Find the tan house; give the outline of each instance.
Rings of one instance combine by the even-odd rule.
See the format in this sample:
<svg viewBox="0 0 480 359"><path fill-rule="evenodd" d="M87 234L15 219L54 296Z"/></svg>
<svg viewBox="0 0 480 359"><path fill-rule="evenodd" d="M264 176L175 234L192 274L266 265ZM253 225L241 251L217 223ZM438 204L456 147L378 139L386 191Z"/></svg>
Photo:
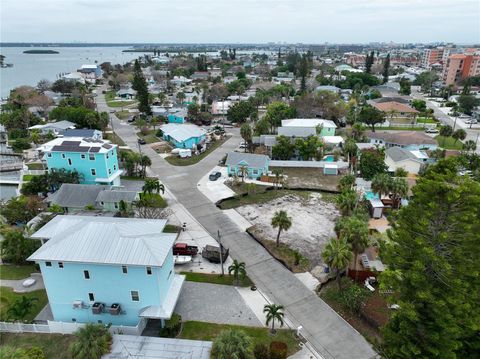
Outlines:
<svg viewBox="0 0 480 359"><path fill-rule="evenodd" d="M372 105L379 110L385 113L388 121L392 124L416 124L416 118L419 113L420 112L406 104L394 101L389 101L387 102L381 102L373 103Z"/></svg>

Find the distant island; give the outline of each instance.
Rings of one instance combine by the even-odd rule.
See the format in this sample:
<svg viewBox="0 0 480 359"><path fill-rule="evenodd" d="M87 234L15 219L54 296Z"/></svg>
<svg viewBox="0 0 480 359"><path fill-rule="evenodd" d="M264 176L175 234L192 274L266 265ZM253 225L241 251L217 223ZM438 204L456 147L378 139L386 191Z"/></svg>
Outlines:
<svg viewBox="0 0 480 359"><path fill-rule="evenodd" d="M54 50L43 50L39 49L41 50L26 50L22 52L25 54L59 54L59 52Z"/></svg>

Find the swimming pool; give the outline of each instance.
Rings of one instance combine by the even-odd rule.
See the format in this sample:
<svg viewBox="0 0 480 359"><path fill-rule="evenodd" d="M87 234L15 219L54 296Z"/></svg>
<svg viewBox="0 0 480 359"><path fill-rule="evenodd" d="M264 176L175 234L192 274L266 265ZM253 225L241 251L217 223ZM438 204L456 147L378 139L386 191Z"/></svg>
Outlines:
<svg viewBox="0 0 480 359"><path fill-rule="evenodd" d="M378 194L371 191L367 191L364 195L365 199L368 200L375 199L379 199L379 195Z"/></svg>
<svg viewBox="0 0 480 359"><path fill-rule="evenodd" d="M324 155L323 161L330 162L334 162L334 156L332 155L326 155L325 157Z"/></svg>

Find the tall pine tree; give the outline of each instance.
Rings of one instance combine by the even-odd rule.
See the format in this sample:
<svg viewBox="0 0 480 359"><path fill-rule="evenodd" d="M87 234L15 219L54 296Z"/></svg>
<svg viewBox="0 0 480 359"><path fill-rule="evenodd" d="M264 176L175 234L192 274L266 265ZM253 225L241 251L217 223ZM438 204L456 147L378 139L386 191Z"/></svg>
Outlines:
<svg viewBox="0 0 480 359"><path fill-rule="evenodd" d="M408 205L401 210L389 234L390 240L383 258L388 265L388 269L380 276L383 289L394 290L390 300L399 305L399 309L394 311L388 324L383 329L383 341L381 348L385 358L394 359L414 358L427 359L479 358L480 349L480 184L465 176L458 176L459 167L456 159L448 159L430 167L413 189L413 198Z"/></svg>
<svg viewBox="0 0 480 359"><path fill-rule="evenodd" d="M390 52L385 59L384 63L383 74L382 72L383 79L383 83L384 83L388 82L389 71L390 65Z"/></svg>
<svg viewBox="0 0 480 359"><path fill-rule="evenodd" d="M149 102L149 98L148 85L144 76L143 75L139 61L136 59L134 65L134 75L133 79L132 88L138 92L136 96L139 103L138 108L140 112L150 116L151 112L151 108Z"/></svg>

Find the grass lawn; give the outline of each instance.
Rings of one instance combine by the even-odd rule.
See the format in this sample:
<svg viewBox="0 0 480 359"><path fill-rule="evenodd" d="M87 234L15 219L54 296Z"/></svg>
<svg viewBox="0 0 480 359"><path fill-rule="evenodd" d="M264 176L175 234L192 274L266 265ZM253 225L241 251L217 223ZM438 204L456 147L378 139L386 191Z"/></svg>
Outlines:
<svg viewBox="0 0 480 359"><path fill-rule="evenodd" d="M224 285L236 285L235 281L233 276L226 274L223 276L216 274L197 273L189 272L181 272L181 274L186 275L186 280L189 281L196 282L217 284ZM249 287L253 285L253 283L247 275L244 279L239 281L239 286L245 287Z"/></svg>
<svg viewBox="0 0 480 359"><path fill-rule="evenodd" d="M136 133L139 138L143 138L147 143L148 144L159 142L160 140L159 138L155 136L156 130L149 130L147 134L145 135L140 132L138 132Z"/></svg>
<svg viewBox="0 0 480 359"><path fill-rule="evenodd" d="M175 225L170 224L166 224L163 230L164 233L178 233L178 232L180 229L180 227Z"/></svg>
<svg viewBox="0 0 480 359"><path fill-rule="evenodd" d="M137 176L122 176L124 175L120 176L120 178L124 180L141 181L145 181L145 178L144 178Z"/></svg>
<svg viewBox="0 0 480 359"><path fill-rule="evenodd" d="M43 350L46 359L70 359L71 357L69 353L68 348L75 338L73 335L51 334L29 333L0 333L0 345L10 346L16 348L22 348L27 349L34 346L39 347Z"/></svg>
<svg viewBox="0 0 480 359"><path fill-rule="evenodd" d="M32 272L38 272L35 265L0 265L0 279L9 280L14 280L23 279L29 277Z"/></svg>
<svg viewBox="0 0 480 359"><path fill-rule="evenodd" d="M120 146L124 146L126 145L124 141L117 135L113 133L107 133L104 135L104 139L107 140L111 141L111 142Z"/></svg>
<svg viewBox="0 0 480 359"><path fill-rule="evenodd" d="M43 170L45 169L43 164L41 163L28 163L27 166L29 170Z"/></svg>
<svg viewBox="0 0 480 359"><path fill-rule="evenodd" d="M7 312L11 304L12 304L23 296L32 297L38 298L38 301L34 303L32 310L24 319L27 322L31 322L45 306L48 302L47 294L45 290L39 290L31 292L25 293L14 293L12 289L8 287L0 287L0 321L6 321L8 318Z"/></svg>
<svg viewBox="0 0 480 359"><path fill-rule="evenodd" d="M177 166L187 166L192 165L197 163L207 156L216 149L229 139L229 137L225 137L223 140L217 141L210 146L207 150L199 155L190 157L191 158L181 158L177 156L169 156L165 158L170 164Z"/></svg>
<svg viewBox="0 0 480 359"><path fill-rule="evenodd" d="M107 91L105 95L106 102L109 107L123 107L134 103L136 101L119 101L115 100L116 92L112 90L108 91Z"/></svg>
<svg viewBox="0 0 480 359"><path fill-rule="evenodd" d="M188 321L183 324L183 328L179 338L184 339L213 341L222 330L236 329L244 331L252 340L251 349L257 344L262 343L269 346L272 341L280 341L286 343L288 347L288 355L292 355L299 350L299 340L294 336L294 331L286 329L278 329L276 335L270 335L268 328L260 328L243 326L218 324L194 321Z"/></svg>
<svg viewBox="0 0 480 359"><path fill-rule="evenodd" d="M275 258L282 261L290 268L292 272L296 273L300 273L305 272L310 270L310 264L309 260L300 254L296 251L281 242L282 238L280 236L280 243L277 248L275 241L263 238L262 239L259 234L255 236L272 255ZM249 230L253 234L255 234L255 228ZM295 257L297 252L300 257L299 258Z"/></svg>
<svg viewBox="0 0 480 359"><path fill-rule="evenodd" d="M464 147L461 141L457 141L452 137L446 137L439 135L434 137L437 141L439 146L445 149L456 150L460 150Z"/></svg>
<svg viewBox="0 0 480 359"><path fill-rule="evenodd" d="M35 175L23 175L22 179L24 180L22 181L28 182L26 181L31 181L32 179Z"/></svg>
<svg viewBox="0 0 480 359"><path fill-rule="evenodd" d="M245 196L237 196L233 198L227 199L219 203L219 207L224 210L238 207L246 205L253 204L265 203L278 198L291 194L297 195L301 198L306 200L310 197L310 192L306 191L292 190L285 189L271 190L267 190L267 186L260 186L262 185L256 187L255 193L251 193ZM245 184L240 184L242 185L232 187L232 189L239 194L247 193Z"/></svg>
<svg viewBox="0 0 480 359"><path fill-rule="evenodd" d="M127 110L121 110L123 111L119 111L115 112L115 114L118 118L123 120L124 119L128 119L131 115L131 113Z"/></svg>
<svg viewBox="0 0 480 359"><path fill-rule="evenodd" d="M430 118L418 117L417 118L417 123L422 123L433 124L437 124L438 122L429 117Z"/></svg>
<svg viewBox="0 0 480 359"><path fill-rule="evenodd" d="M271 167L270 170L273 171L278 168L284 175L288 177L287 182L288 187L295 188L322 189L332 191L338 191L338 185L342 176L324 175L323 173L323 169L319 168L279 168Z"/></svg>

